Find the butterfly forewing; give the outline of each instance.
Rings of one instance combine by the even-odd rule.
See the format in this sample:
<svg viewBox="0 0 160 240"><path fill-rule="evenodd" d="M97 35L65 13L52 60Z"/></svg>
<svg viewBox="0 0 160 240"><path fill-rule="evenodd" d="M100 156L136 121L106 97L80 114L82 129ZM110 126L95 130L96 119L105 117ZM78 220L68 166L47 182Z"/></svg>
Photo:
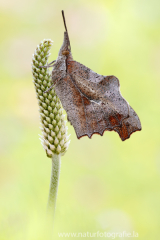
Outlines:
<svg viewBox="0 0 160 240"><path fill-rule="evenodd" d="M68 119L73 126L76 132L78 138L86 135L90 138L95 132L103 136L104 130L113 130L117 132L120 136L122 140L129 138L132 132L136 131L141 129L141 125L138 117L132 108L128 104L125 99L121 95L119 88L119 81L116 77L112 76L103 76L96 73L91 70L85 66L75 61L67 61L67 70L66 77L61 79L56 85L55 89L61 101L63 106L67 113Z"/></svg>

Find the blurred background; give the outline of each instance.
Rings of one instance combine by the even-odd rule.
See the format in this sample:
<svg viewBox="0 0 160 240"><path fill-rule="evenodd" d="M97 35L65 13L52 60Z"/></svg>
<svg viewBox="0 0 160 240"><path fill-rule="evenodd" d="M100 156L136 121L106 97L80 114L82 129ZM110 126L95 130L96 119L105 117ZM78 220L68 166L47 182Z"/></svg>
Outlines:
<svg viewBox="0 0 160 240"><path fill-rule="evenodd" d="M51 52L50 62L56 58L63 39L64 28L60 10L64 10L71 42L73 58L98 73L104 75L116 75L120 81L122 95L129 103L137 113L142 123L142 131L133 133L130 138L123 143L116 132L105 132L104 136L93 136L91 140L85 137L78 141L72 126L68 123L71 142L68 151L62 159L61 171L54 230L54 240L59 239L58 232L118 232L138 232L140 240L158 240L160 233L160 113L160 5L159 0L120 0L80 0L74 1L56 0L0 0L0 138L0 240L25 240L44 239L41 232L44 224L49 187L51 166L51 159L47 158L38 138L40 131L38 105L32 80L31 65L32 54L41 40L51 38L54 42ZM96 237L93 239L107 239L104 237ZM129 239L122 236L120 239Z"/></svg>

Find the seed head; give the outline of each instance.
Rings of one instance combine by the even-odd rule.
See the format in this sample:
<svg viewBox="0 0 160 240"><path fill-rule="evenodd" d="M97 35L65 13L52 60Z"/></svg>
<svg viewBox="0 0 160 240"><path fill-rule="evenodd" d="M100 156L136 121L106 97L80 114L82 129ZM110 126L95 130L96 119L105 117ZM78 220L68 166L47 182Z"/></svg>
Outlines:
<svg viewBox="0 0 160 240"><path fill-rule="evenodd" d="M68 148L69 144L69 140L68 140L66 123L64 120L63 110L59 99L55 92L54 87L48 92L44 92L51 86L52 82L51 77L51 73L48 68L39 68L39 66L43 66L47 64L50 53L49 52L53 42L52 40L43 40L37 47L33 55L32 60L32 69L33 81L35 88L39 106L40 118L42 135L40 138L42 145L46 152L47 156L51 158L55 154L59 154L64 155L64 154Z"/></svg>

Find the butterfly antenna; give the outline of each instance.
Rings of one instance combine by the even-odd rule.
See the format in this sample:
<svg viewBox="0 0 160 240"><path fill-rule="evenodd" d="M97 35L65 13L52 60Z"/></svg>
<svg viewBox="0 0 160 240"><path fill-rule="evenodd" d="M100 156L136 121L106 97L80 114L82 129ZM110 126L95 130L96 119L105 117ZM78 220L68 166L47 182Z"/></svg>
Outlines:
<svg viewBox="0 0 160 240"><path fill-rule="evenodd" d="M65 29L67 33L69 42L70 49L71 51L71 47L69 37L67 28L64 14L64 11L62 9L62 15Z"/></svg>

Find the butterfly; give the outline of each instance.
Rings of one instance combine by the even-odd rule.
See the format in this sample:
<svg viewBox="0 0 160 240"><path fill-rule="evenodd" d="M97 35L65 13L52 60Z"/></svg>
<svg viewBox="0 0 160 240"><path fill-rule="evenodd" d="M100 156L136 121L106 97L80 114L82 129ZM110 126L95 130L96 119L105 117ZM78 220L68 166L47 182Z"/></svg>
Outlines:
<svg viewBox="0 0 160 240"><path fill-rule="evenodd" d="M52 86L46 91L49 91L53 86L67 114L68 120L74 128L78 139L84 136L91 138L93 134L99 134L102 136L105 130L111 131L113 130L118 133L122 141L128 139L133 132L141 130L141 123L135 111L122 96L120 92L120 84L118 78L112 75L110 76L104 76L96 73L87 67L73 59L71 51L71 47L63 10L62 13L65 29L63 43L59 51L57 59L46 66L47 67L53 67L52 74Z"/></svg>

